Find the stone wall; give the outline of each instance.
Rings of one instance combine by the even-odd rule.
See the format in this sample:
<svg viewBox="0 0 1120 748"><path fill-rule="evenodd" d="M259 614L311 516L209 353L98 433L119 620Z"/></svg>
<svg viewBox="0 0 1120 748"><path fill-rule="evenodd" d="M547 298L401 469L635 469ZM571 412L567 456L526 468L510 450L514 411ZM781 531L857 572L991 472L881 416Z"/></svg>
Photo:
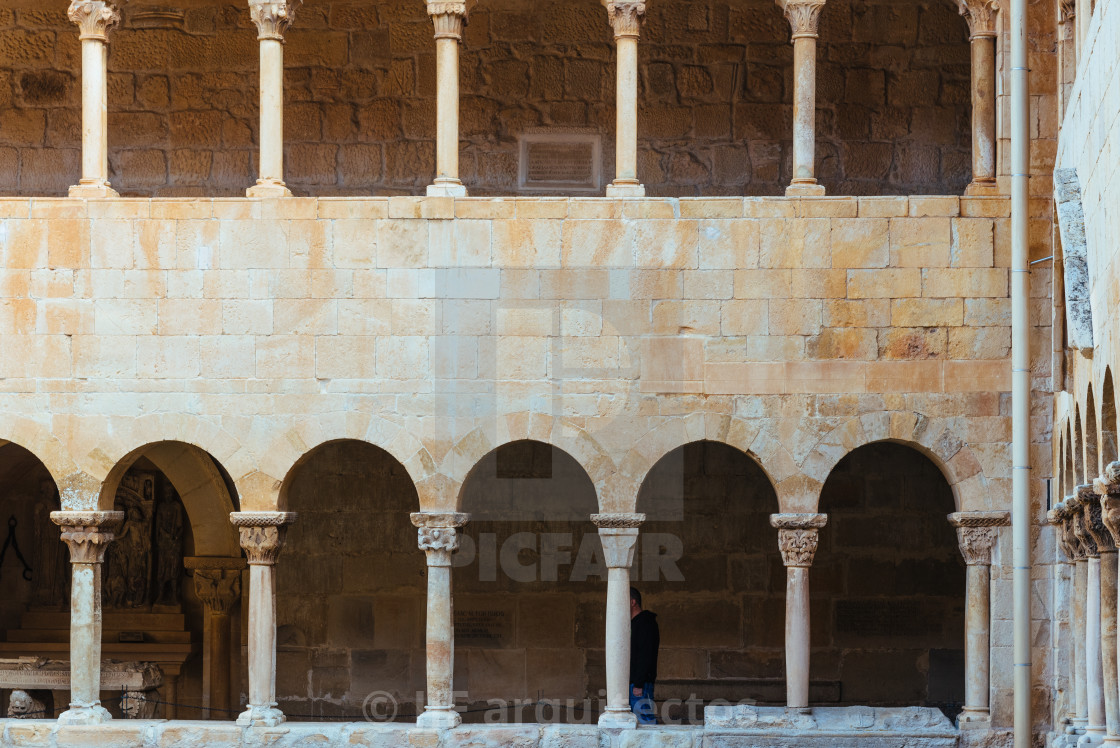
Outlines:
<svg viewBox="0 0 1120 748"><path fill-rule="evenodd" d="M791 175L792 57L788 24L771 0L651 3L640 46L639 175L652 195L781 194ZM947 2L926 0L901 4L870 0L831 0L823 15L818 59L818 176L833 194L953 194L962 191L969 174L969 53L966 24ZM285 133L287 182L299 194L403 194L420 192L434 175L434 50L431 23L415 0L369 4L308 0L287 36ZM256 179L257 97L257 42L244 5L217 1L186 5L181 19L150 26L138 7L125 9L125 22L110 41L109 126L111 181L125 195L239 195ZM604 183L613 176L614 88L613 42L603 7L593 0L523 3L495 0L480 4L471 17L462 50L462 179L474 195L517 193L517 136L536 128L584 128L602 134ZM77 32L61 8L45 9L22 3L0 13L0 194L63 194L79 171L80 73Z"/></svg>

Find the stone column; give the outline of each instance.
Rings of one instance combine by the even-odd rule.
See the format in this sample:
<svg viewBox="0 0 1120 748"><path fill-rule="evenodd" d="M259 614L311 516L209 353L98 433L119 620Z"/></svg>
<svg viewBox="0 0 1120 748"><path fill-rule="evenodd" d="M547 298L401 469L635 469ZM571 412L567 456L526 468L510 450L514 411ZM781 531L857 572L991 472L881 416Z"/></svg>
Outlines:
<svg viewBox="0 0 1120 748"><path fill-rule="evenodd" d="M230 708L231 698L231 614L241 595L241 575L246 563L240 558L206 557L192 557L184 559L184 566L193 572L196 593L204 607L206 636L203 655L209 689L204 695L204 705L217 710L226 710ZM211 718L226 719L225 711L210 714Z"/></svg>
<svg viewBox="0 0 1120 748"><path fill-rule="evenodd" d="M284 182L283 155L284 142L283 131L284 107L284 34L293 21L296 9L302 4L302 0L249 0L250 15L258 30L259 50L260 121L259 134L259 177L256 184L248 188L246 193L248 197L286 197L292 194Z"/></svg>
<svg viewBox="0 0 1120 748"><path fill-rule="evenodd" d="M1093 0L1075 0L1076 44L1076 56L1079 64L1081 57L1085 54L1085 44L1088 30L1092 16Z"/></svg>
<svg viewBox="0 0 1120 748"><path fill-rule="evenodd" d="M1076 25L1075 4L1074 0L1059 0L1058 50L1058 64L1059 122L1063 118L1069 102L1069 94L1074 82L1076 71Z"/></svg>
<svg viewBox="0 0 1120 748"><path fill-rule="evenodd" d="M274 568L283 545L287 526L296 520L295 512L231 512L230 521L239 531L240 544L247 556L250 572L248 623L248 707L237 719L237 724L243 726L277 726L286 720L283 713L276 708L275 691L276 665L276 612Z"/></svg>
<svg viewBox="0 0 1120 748"><path fill-rule="evenodd" d="M616 178L606 189L606 197L632 198L645 196L645 190L637 176L637 135L638 39L647 4L644 0L602 0L608 14L608 19L614 33L616 49Z"/></svg>
<svg viewBox="0 0 1120 748"><path fill-rule="evenodd" d="M1059 739L1063 745L1068 740L1068 736L1075 733L1074 721L1077 717L1076 694L1076 667L1078 638L1074 608L1077 601L1073 590L1076 564L1080 551L1079 545L1068 529L1069 511L1064 502L1060 500L1047 514L1047 522L1056 528L1056 540L1066 559L1065 563L1071 567L1069 577L1065 582L1067 586L1066 602L1068 606L1066 630L1061 642L1068 647L1068 653L1065 659L1067 676L1065 704L1066 714L1061 720L1064 730L1065 737Z"/></svg>
<svg viewBox="0 0 1120 748"><path fill-rule="evenodd" d="M786 191L786 195L825 195L825 188L815 179L815 130L816 40L818 36L819 17L826 0L776 0L791 25L794 54L793 147L793 175L791 184Z"/></svg>
<svg viewBox="0 0 1120 748"><path fill-rule="evenodd" d="M810 646L810 622L809 573L818 545L818 531L827 524L827 514L780 513L770 515L770 524L779 531L779 545L786 571L785 652L788 709L803 711L809 709Z"/></svg>
<svg viewBox="0 0 1120 748"><path fill-rule="evenodd" d="M461 513L435 513L421 512L411 514L412 524L418 528L418 546L425 552L427 561L426 665L427 681L427 702L424 712L417 717L417 726L427 728L453 728L461 723L461 717L455 708L453 691L454 643L453 603L451 583L451 556L459 547L458 529L469 521L469 515Z"/></svg>
<svg viewBox="0 0 1120 748"><path fill-rule="evenodd" d="M433 22L435 31L437 91L436 176L433 183L427 187L427 195L462 197L468 195L459 177L459 46L462 40L462 32L468 21L471 2L450 2L439 0L427 0L427 11Z"/></svg>
<svg viewBox="0 0 1120 748"><path fill-rule="evenodd" d="M1100 499L1102 521L1108 531L1108 547L1102 549L1101 581L1102 587L1102 638L1103 666L1105 670L1107 744L1120 745L1120 680L1117 633L1120 616L1120 604L1117 548L1120 544L1120 462L1113 462L1106 467L1104 474L1094 481L1094 492Z"/></svg>
<svg viewBox="0 0 1120 748"><path fill-rule="evenodd" d="M1103 530L1103 525L1100 521L1100 507L1098 502L1085 500L1085 486L1078 486L1076 495L1072 498L1074 529L1084 547L1088 558L1086 580L1085 611L1085 674L1087 719L1086 732L1078 741L1079 746L1097 745L1103 742L1106 734L1106 723L1101 642L1101 622L1100 552L1096 540L1097 535L1096 526Z"/></svg>
<svg viewBox="0 0 1120 748"><path fill-rule="evenodd" d="M970 195L985 195L998 194L996 179L996 18L998 4L996 0L957 0L959 12L967 21L970 31L971 55L972 153L972 181L965 192Z"/></svg>
<svg viewBox="0 0 1120 748"><path fill-rule="evenodd" d="M100 702L101 647L102 643L102 604L101 575L105 552L117 529L124 520L124 513L117 511L54 511L50 516L52 521L61 528L61 539L69 548L72 566L70 640L71 695L70 708L59 715L59 723L81 725L99 724L112 718Z"/></svg>
<svg viewBox="0 0 1120 748"><path fill-rule="evenodd" d="M108 179L107 102L107 69L108 37L110 30L120 23L120 15L114 4L105 0L72 0L68 10L69 20L79 26L82 58L82 170L79 184L69 187L69 196L79 198L116 197L117 193L111 188Z"/></svg>
<svg viewBox="0 0 1120 748"><path fill-rule="evenodd" d="M1082 540L1082 534L1077 531L1079 523L1076 518L1081 514L1073 496L1069 496L1064 500L1067 516L1065 524L1066 539L1078 550L1075 558L1073 602L1074 679L1074 694L1075 716L1072 722L1072 734L1084 735L1088 722L1086 671L1086 633L1087 629L1086 608L1088 573L1088 557L1087 550Z"/></svg>
<svg viewBox="0 0 1120 748"><path fill-rule="evenodd" d="M1010 525L1010 513L1002 511L990 512L959 512L948 515L949 522L957 529L959 547L967 565L966 612L966 688L965 703L958 723L962 726L990 727L990 686L989 673L990 651L990 591L992 550L998 538L998 527Z"/></svg>
<svg viewBox="0 0 1120 748"><path fill-rule="evenodd" d="M605 620L605 659L607 704L597 723L602 727L621 728L637 726L637 719L629 705L630 633L630 571L633 561L639 525L645 520L645 515L636 513L593 514L590 519L598 528L608 574L608 581Z"/></svg>

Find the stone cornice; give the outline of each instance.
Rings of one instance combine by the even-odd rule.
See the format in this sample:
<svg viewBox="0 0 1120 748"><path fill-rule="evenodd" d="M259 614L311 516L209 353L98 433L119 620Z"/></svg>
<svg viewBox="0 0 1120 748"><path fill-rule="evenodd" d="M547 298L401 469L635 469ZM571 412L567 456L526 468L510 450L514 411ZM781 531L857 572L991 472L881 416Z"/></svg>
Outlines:
<svg viewBox="0 0 1120 748"><path fill-rule="evenodd" d="M296 11L301 5L303 0L249 0L249 6L251 19L258 29L258 40L264 40L269 39L283 42L285 33L294 20Z"/></svg>
<svg viewBox="0 0 1120 748"><path fill-rule="evenodd" d="M608 14L608 20L613 30L615 39L626 38L632 38L636 39L639 37L641 24L643 22L647 4L644 0L602 0Z"/></svg>
<svg viewBox="0 0 1120 748"><path fill-rule="evenodd" d="M80 39L94 39L107 42L109 31L120 24L121 18L119 11L114 4L105 0L72 0L68 9L67 15L70 21L80 27Z"/></svg>
<svg viewBox="0 0 1120 748"><path fill-rule="evenodd" d="M439 528L458 528L468 524L471 514L455 512L415 512L410 514L411 523L418 528L428 527Z"/></svg>
<svg viewBox="0 0 1120 748"><path fill-rule="evenodd" d="M819 529L827 526L828 514L800 513L777 513L770 515L769 521L772 527L779 529Z"/></svg>
<svg viewBox="0 0 1120 748"><path fill-rule="evenodd" d="M601 513L591 515L591 521L599 528L638 528L646 519L646 515L642 513Z"/></svg>
<svg viewBox="0 0 1120 748"><path fill-rule="evenodd" d="M997 36L996 21L996 15L1000 8L998 0L956 0L959 13L965 18L969 26L971 39L982 38L991 38Z"/></svg>
<svg viewBox="0 0 1120 748"><path fill-rule="evenodd" d="M775 0L790 24L793 39L802 38L818 38L819 18L825 4L825 0Z"/></svg>
<svg viewBox="0 0 1120 748"><path fill-rule="evenodd" d="M1011 516L1009 511L971 511L950 513L947 517L950 523L956 528L1011 526Z"/></svg>

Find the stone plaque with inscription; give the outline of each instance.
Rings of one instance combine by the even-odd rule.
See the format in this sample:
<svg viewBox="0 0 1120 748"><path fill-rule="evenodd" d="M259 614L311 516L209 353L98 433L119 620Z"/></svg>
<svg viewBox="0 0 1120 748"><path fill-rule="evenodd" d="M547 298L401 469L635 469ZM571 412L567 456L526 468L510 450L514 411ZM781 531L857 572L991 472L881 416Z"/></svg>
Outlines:
<svg viewBox="0 0 1120 748"><path fill-rule="evenodd" d="M519 188L526 191L580 192L597 193L600 189L601 153L601 139L598 134L585 132L530 132L521 135L519 143Z"/></svg>
<svg viewBox="0 0 1120 748"><path fill-rule="evenodd" d="M496 648L508 646L512 639L512 616L510 611L499 609L477 608L458 608L454 610L455 641L457 646Z"/></svg>

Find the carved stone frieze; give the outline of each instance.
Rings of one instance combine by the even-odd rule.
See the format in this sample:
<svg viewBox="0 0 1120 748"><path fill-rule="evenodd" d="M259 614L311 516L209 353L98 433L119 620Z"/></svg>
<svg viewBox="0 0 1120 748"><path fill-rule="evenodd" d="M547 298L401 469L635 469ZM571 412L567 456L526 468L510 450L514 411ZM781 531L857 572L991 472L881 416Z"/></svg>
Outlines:
<svg viewBox="0 0 1120 748"><path fill-rule="evenodd" d="M72 0L67 13L69 20L80 27L80 39L95 39L107 42L109 31L120 24L121 16L115 5L107 0Z"/></svg>
<svg viewBox="0 0 1120 748"><path fill-rule="evenodd" d="M296 10L302 5L302 0L249 0L250 15L253 22L257 26L259 40L269 39L283 41L285 32L294 20Z"/></svg>
<svg viewBox="0 0 1120 748"><path fill-rule="evenodd" d="M646 2L642 0L602 0L608 14L608 20L614 32L615 38L639 38L640 28L646 12Z"/></svg>
<svg viewBox="0 0 1120 748"><path fill-rule="evenodd" d="M124 512L114 511L83 511L77 512L60 511L51 513L51 520L62 528L61 539L69 547L72 564L103 564L107 548L114 538L114 533L124 520Z"/></svg>
<svg viewBox="0 0 1120 748"><path fill-rule="evenodd" d="M966 20L969 26L971 38L988 37L993 37L997 36L996 23L996 15L1000 8L998 0L956 0L959 12Z"/></svg>
<svg viewBox="0 0 1120 748"><path fill-rule="evenodd" d="M814 38L818 37L819 19L826 0L776 0L790 24L793 38Z"/></svg>

